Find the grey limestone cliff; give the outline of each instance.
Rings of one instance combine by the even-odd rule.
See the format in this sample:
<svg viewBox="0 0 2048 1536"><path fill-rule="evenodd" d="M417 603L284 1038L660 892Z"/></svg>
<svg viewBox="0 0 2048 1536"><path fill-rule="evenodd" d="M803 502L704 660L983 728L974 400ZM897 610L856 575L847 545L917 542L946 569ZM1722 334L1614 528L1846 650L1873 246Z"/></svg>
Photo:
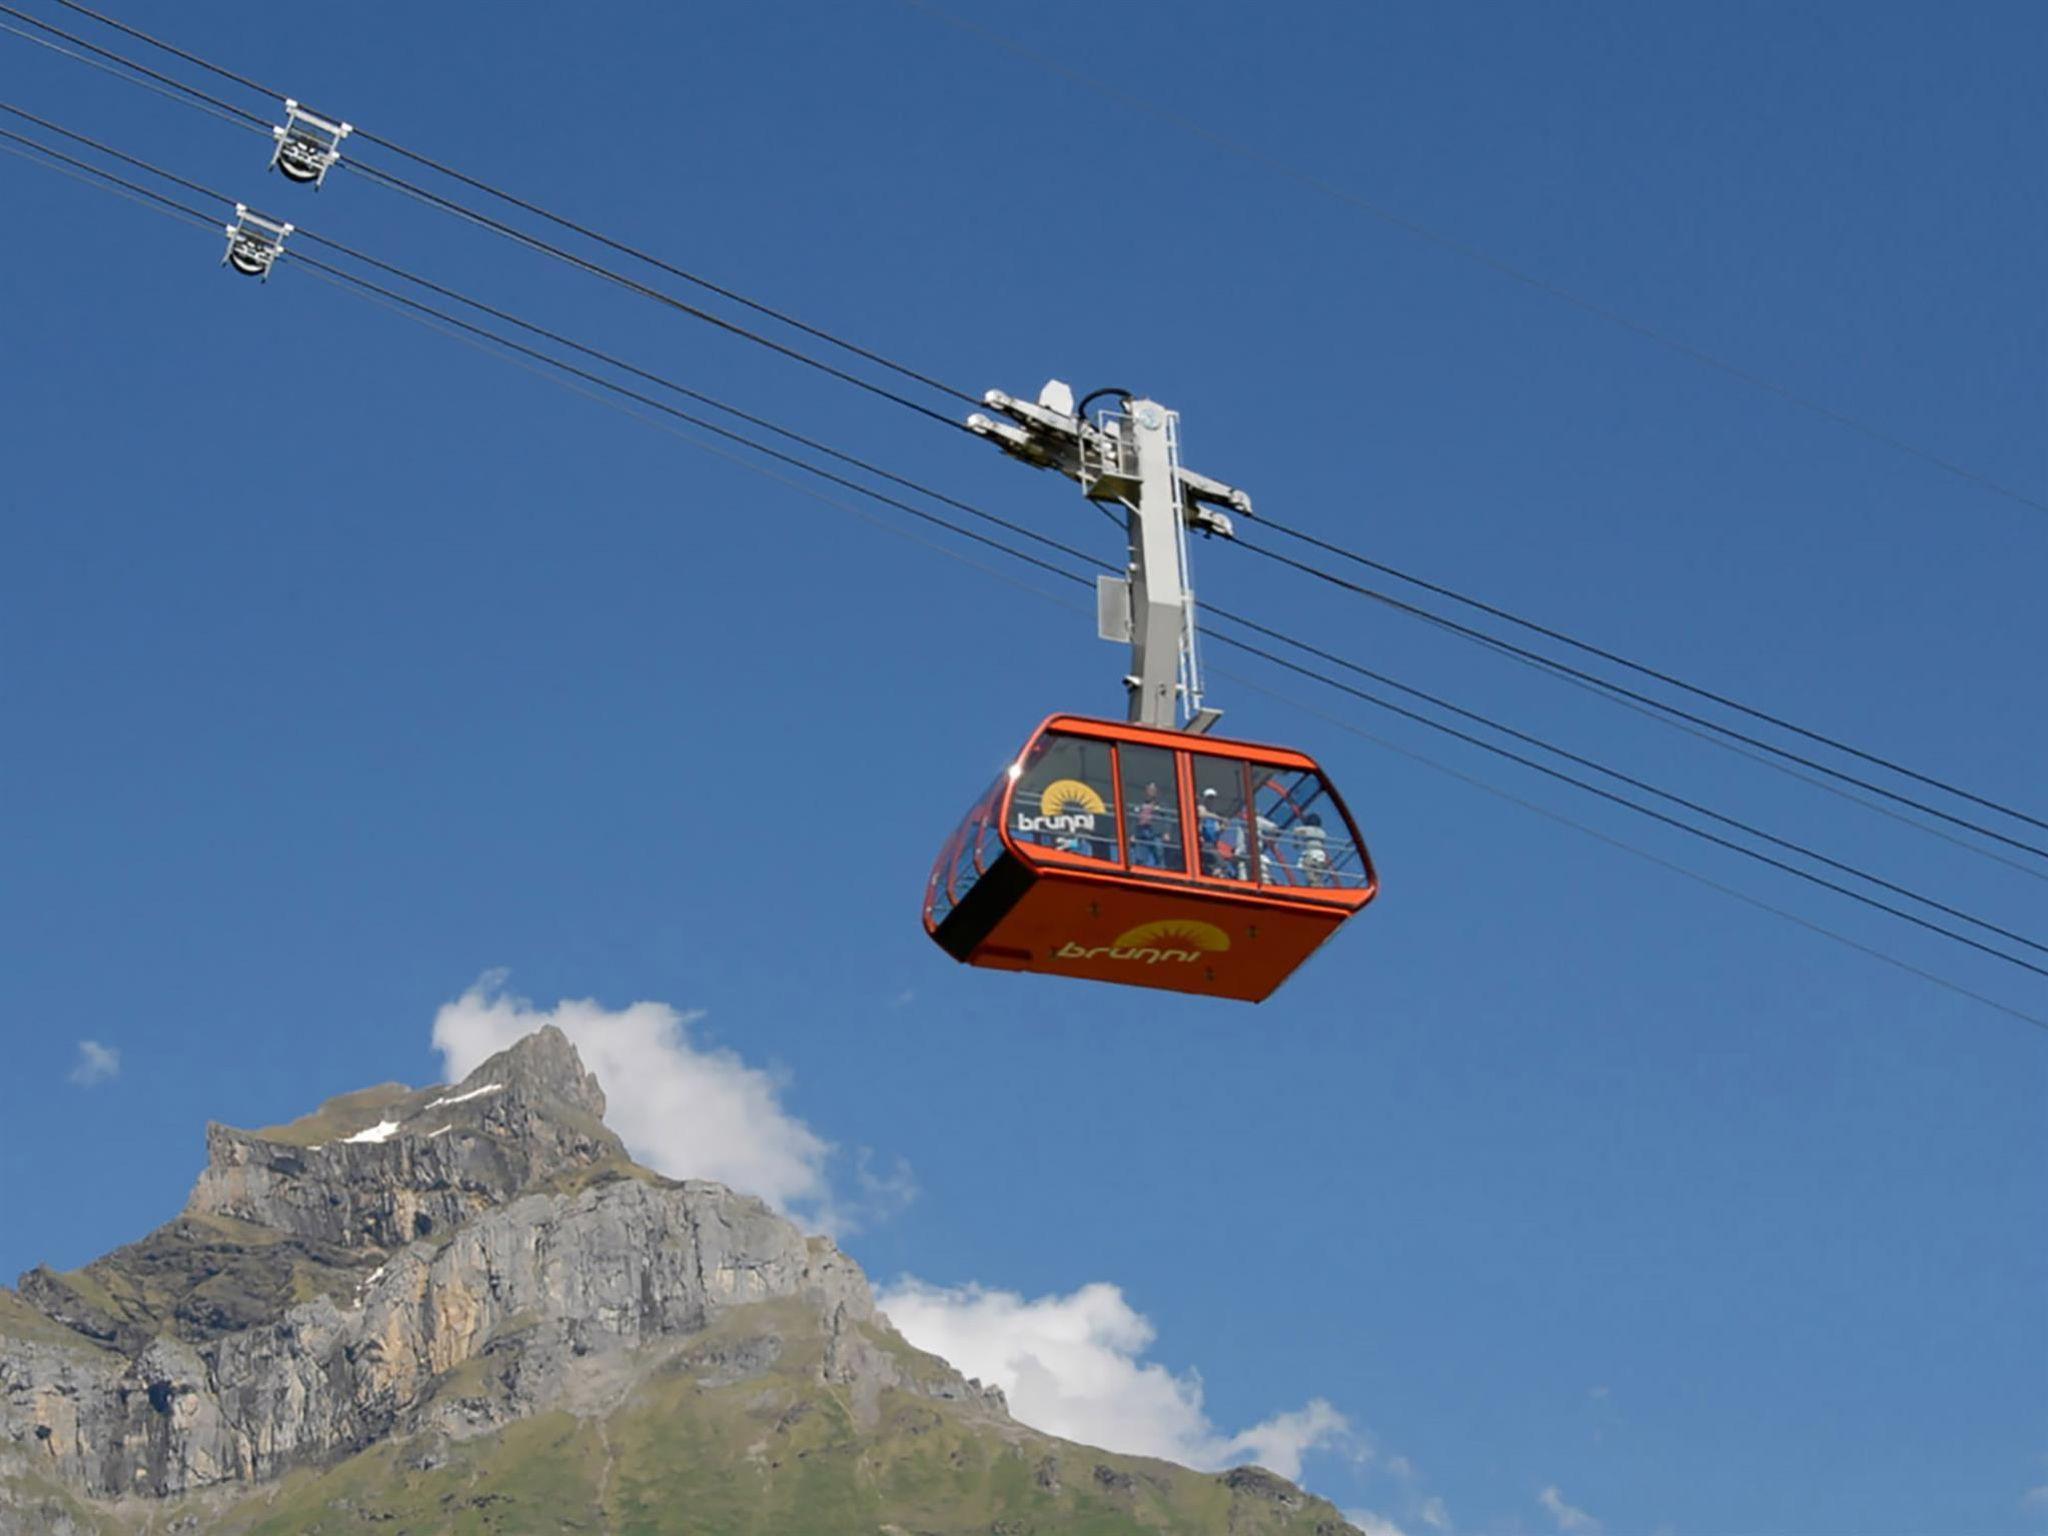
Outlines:
<svg viewBox="0 0 2048 1536"><path fill-rule="evenodd" d="M902 1380L892 1355L870 1342L879 1322L865 1278L827 1239L808 1237L758 1201L709 1182L665 1180L633 1165L602 1121L604 1098L565 1037L550 1027L484 1063L459 1085L416 1092L394 1087L345 1096L304 1120L262 1134L209 1126L207 1163L183 1215L154 1234L70 1276L37 1269L0 1297L0 1439L42 1472L90 1497L169 1496L224 1482L261 1480L423 1427L470 1433L531 1414L600 1379L603 1358L701 1332L723 1308L787 1298L800 1303L829 1338L823 1373L862 1397ZM1001 1414L1000 1397L943 1374L924 1385Z"/></svg>

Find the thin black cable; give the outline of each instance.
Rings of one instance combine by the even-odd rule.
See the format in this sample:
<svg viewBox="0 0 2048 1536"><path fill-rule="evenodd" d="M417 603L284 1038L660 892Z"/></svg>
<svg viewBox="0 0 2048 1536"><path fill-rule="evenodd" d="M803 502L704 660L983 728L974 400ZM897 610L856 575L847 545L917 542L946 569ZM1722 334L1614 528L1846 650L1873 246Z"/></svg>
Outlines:
<svg viewBox="0 0 2048 1536"><path fill-rule="evenodd" d="M289 259L347 282L629 398L865 496L875 499L1070 580L1074 574L1043 560L753 440L546 354L490 332L377 284L296 252L288 252ZM2048 970L1892 905L1578 779L1550 767L1332 679L1322 679L1343 690L1522 763L1671 826L1683 830L2046 978ZM1304 669L1228 635L1221 640L1299 671Z"/></svg>
<svg viewBox="0 0 2048 1536"><path fill-rule="evenodd" d="M256 127L238 117L209 106L72 49L10 23L0 22L0 30L130 84L140 86L180 105L194 107L235 127Z"/></svg>
<svg viewBox="0 0 2048 1536"><path fill-rule="evenodd" d="M1233 541L1240 547L1352 593L1361 595L1544 668L1581 677L1604 689L1826 775L2022 851L2048 860L2048 848L2027 842L1732 727L1538 653L1272 549L1247 542L1241 537Z"/></svg>
<svg viewBox="0 0 2048 1536"><path fill-rule="evenodd" d="M295 227L293 239L324 245L340 254L661 387L873 475L980 518L1050 548L1109 570L1115 569L1092 554L973 505L698 390L542 326L304 227ZM0 101L0 111L19 117L81 145L201 195L230 205L235 201L217 189L190 180L5 101Z"/></svg>
<svg viewBox="0 0 2048 1536"><path fill-rule="evenodd" d="M1195 119L1114 87L972 20L952 14L929 0L904 0L908 4L962 30L976 33L1002 48L1130 108L1164 121L1225 151L1355 208L1386 224L1733 379L1942 470L1994 494L2039 511L2048 511L2048 500L2011 488L1988 476L1675 337L1435 229L1324 178L1221 133L1208 121Z"/></svg>
<svg viewBox="0 0 2048 1536"><path fill-rule="evenodd" d="M1782 871L1921 928L2047 978L2048 970L1888 903L1593 784L1527 756L1370 693L1233 636L1219 632L1211 635L1214 640L1336 689L1372 705L1516 763L1666 825Z"/></svg>
<svg viewBox="0 0 2048 1536"><path fill-rule="evenodd" d="M67 128L9 102L0 101L0 111L25 120L83 146L164 180L232 207L236 200L216 190L163 169L149 162L125 153L89 136Z"/></svg>
<svg viewBox="0 0 2048 1536"><path fill-rule="evenodd" d="M525 331L709 407L894 484L980 518L1055 550L1113 571L1112 566L1088 552L1004 518L890 470L599 349L595 348L327 237L298 228L295 235Z"/></svg>
<svg viewBox="0 0 2048 1536"><path fill-rule="evenodd" d="M613 270L354 157L344 157L337 165L486 229L821 372L956 431L967 432L964 422L911 398ZM265 121L116 53L86 42L1 3L0 12L19 17L154 79L165 82L195 99L184 104L199 106L204 102L227 109L267 136L271 128ZM148 86L149 81L109 71L134 84Z"/></svg>
<svg viewBox="0 0 2048 1536"><path fill-rule="evenodd" d="M702 276L572 220L365 129L354 128L354 135L483 193L619 253L627 255L746 308L937 391L978 406L981 398ZM73 0L55 0L63 7L271 99L284 100L282 93Z"/></svg>
<svg viewBox="0 0 2048 1536"><path fill-rule="evenodd" d="M371 281L292 249L283 253L288 260L360 288L540 362L743 446L777 461L907 513L1063 577L1073 577L1070 572L868 486L812 464L807 461L545 353L489 331Z"/></svg>
<svg viewBox="0 0 2048 1536"><path fill-rule="evenodd" d="M2046 955L2048 946L1912 889L1669 791L1420 689L1411 686L1224 609L1210 607L1213 613L1469 720L1757 838ZM739 418L1069 556L1108 569L1113 568L1084 551L768 421L456 291L334 241L299 230L300 235L465 306Z"/></svg>
<svg viewBox="0 0 2048 1536"><path fill-rule="evenodd" d="M1723 736L1670 717L1579 676L1547 664L1539 668L1557 680L1712 747L1946 843L1979 858L1992 862L2048 885L2048 870L2038 869L1957 834L1756 751Z"/></svg>
<svg viewBox="0 0 2048 1536"><path fill-rule="evenodd" d="M201 211L89 163L63 153L26 136L0 127L0 138L29 148L52 161L59 162L136 196L144 198L210 229L221 229L220 222Z"/></svg>
<svg viewBox="0 0 2048 1536"><path fill-rule="evenodd" d="M472 325L453 316L299 252L287 252L289 259L395 302L677 418L865 496L877 500L1071 581L1075 575L1039 558L736 433L546 354ZM1341 690L1506 757L1654 819L1754 859L2046 978L2048 970L1892 905L1578 779L1539 762L1309 670L1231 636L1218 635L1221 641L1325 682Z"/></svg>
<svg viewBox="0 0 2048 1536"><path fill-rule="evenodd" d="M1403 683L1388 675L1210 603L1208 613L1282 643L1471 722L1558 757L1762 841L1878 887L2046 955L2048 946L1895 882L1687 798L1422 689Z"/></svg>
<svg viewBox="0 0 2048 1536"><path fill-rule="evenodd" d="M1270 518L1259 516L1254 521L1320 550L1381 573L1628 670L1948 794L2047 831L2048 821L1791 721L1518 614Z"/></svg>
<svg viewBox="0 0 2048 1536"><path fill-rule="evenodd" d="M1115 569L1091 554L753 414L401 268L327 238L300 229L298 234L403 280L725 413L1103 570ZM1748 834L2047 955L2047 945L1789 839L1784 838L1526 733L1226 610L1210 606L1213 613L1478 723Z"/></svg>
<svg viewBox="0 0 2048 1536"><path fill-rule="evenodd" d="M1538 761L1308 668L1231 635L1217 634L1216 640L1378 707L1554 778L1659 822L2027 970L2048 976L2047 970L1862 893L1594 785ZM1070 581L1085 583L1086 578L944 519L655 400L554 357L499 336L299 252L287 252L287 259L498 345L793 466ZM103 170L68 157L5 129L0 134L203 222L205 215Z"/></svg>
<svg viewBox="0 0 2048 1536"><path fill-rule="evenodd" d="M1260 519L1280 532L1522 626L1555 640L2015 819L2048 830L2048 822L1713 692L1685 682L1656 669L1648 667L1550 628L1465 596L1452 590L1420 579L1271 519ZM957 429L962 424L947 416L741 327L736 326L722 318L634 282L622 275L585 260L360 161L344 160L342 163L392 187L629 288ZM765 306L698 278L694 274L669 266L657 259L559 217L510 195L367 132L362 137L404 154L449 176L551 220L599 242L649 262L858 354L973 403L975 397L893 363L892 361L846 342ZM1577 676L1626 698L1633 698L1674 717L1691 721L1704 728L1726 734L1772 753L2045 858L2048 852L2035 846L2009 838L1961 818L1949 817L1947 814L1904 796L1895 795L1881 786L1833 770L1829 766L1797 755L1789 754L1765 741L1728 731L1717 723L1682 711L1679 712L1657 700L1616 688L1605 680L1569 668L1555 668L1555 664L1542 660L1541 664L1561 670L1565 675ZM253 81L71 0L57 0L69 8L166 52L265 95L274 95L275 93ZM1 4L0 11L15 15L106 57L119 60L134 69L209 104L238 114L260 130L264 126L262 120L126 58L115 54ZM1439 617L1411 607L1403 608L1422 617L1445 623L1457 632L1473 634ZM1529 654L1510 646L1502 647L1509 654L1528 657ZM1363 594L1390 601L1383 595L1362 588ZM870 470L901 483L900 478L880 470ZM954 505L962 504L945 497L940 498ZM784 433L800 441L800 435ZM837 457L846 458L829 449Z"/></svg>
<svg viewBox="0 0 2048 1536"><path fill-rule="evenodd" d="M357 159L343 159L340 166L511 239L530 248L763 347L952 429L966 431L961 421L898 392L822 360L632 278Z"/></svg>
<svg viewBox="0 0 2048 1536"><path fill-rule="evenodd" d="M1210 675L1221 677L1308 714L1376 746L1604 844L1841 945L1967 999L2046 1031L2048 1019L2009 1005L1798 914L1698 872L1692 868L1596 828L1368 730L1349 719L1282 692L1245 675L1222 668L1210 668Z"/></svg>
<svg viewBox="0 0 2048 1536"><path fill-rule="evenodd" d="M888 520L810 484L687 431L671 422L645 413L625 401L521 357L509 353L361 289L309 268L307 275L347 295L404 318L497 361L504 362L567 391L754 474L857 519L866 524L1053 603L1081 612L1080 606L1002 568ZM1077 584L1086 585L1089 579L1072 572L1054 572Z"/></svg>
<svg viewBox="0 0 2048 1536"><path fill-rule="evenodd" d="M207 106L259 127L267 134L272 126L259 116L191 86L8 5L0 4L0 12L66 41L99 57L124 66L135 73Z"/></svg>
<svg viewBox="0 0 2048 1536"><path fill-rule="evenodd" d="M1073 580L1073 574L1056 566L858 483L819 468L800 459L680 410L552 356L472 325L431 306L422 304L383 286L333 267L297 252L286 253L293 260L484 338L495 344L533 358L593 384L690 423L700 429L709 431L860 494L932 522L958 534L1026 561L1038 567ZM1673 826L1692 832L1713 842L1814 882L1836 892L2047 978L2048 970L1965 935L1931 922L1905 910L1877 900L1846 886L1844 886L1574 778L1426 717L1402 710L1413 718L1423 720L1435 728L1485 746L1617 803L1639 810L1643 814ZM1561 749L1427 695L1420 695L1417 690L1406 689L1405 685L1394 685L1427 698L1437 706L1449 709L1583 765L1598 769L1639 788L1661 795L1665 793ZM1818 861L1844 869L1860 878L1889 889L1897 889L1913 899L2005 936L2005 931L1926 897L1890 885L1890 883L1848 866L1837 865L1835 861L1816 855L1798 845L1784 844L1803 855L1813 857ZM1721 816L1718 813L1704 812L1751 835L1757 835L1777 844L1784 842L1745 824ZM1314 648L1243 620L1232 619L1306 650L1314 651ZM1332 679L1333 685L1376 703L1385 703ZM1687 809L1702 813L1705 809L1675 796L1664 796L1684 805ZM1232 637L1219 637L1243 649L1253 649ZM2022 939L2020 942L2032 945L2032 941ZM1376 681L1389 682L1376 676ZM1328 653L1317 652L1327 658ZM1400 710L1400 706L1386 706ZM1229 619L1229 615L1218 614Z"/></svg>
<svg viewBox="0 0 2048 1536"><path fill-rule="evenodd" d="M22 136L0 129L0 139L12 141L0 143L0 151L58 173L83 184L113 194L153 212L163 213L183 223L212 230L220 228L218 224L178 205L162 206L167 201L141 188L108 185L94 177L104 174L80 162L56 163L50 158L55 152Z"/></svg>
<svg viewBox="0 0 2048 1536"><path fill-rule="evenodd" d="M279 249L279 257L381 297L385 300L558 370L749 449L1071 581L1088 580L1047 561L816 465L547 354L496 334L296 250ZM212 227L213 223L204 213L133 182L1 127L0 139L10 140ZM174 176L169 178L209 196L220 196ZM994 514L977 514L996 522Z"/></svg>

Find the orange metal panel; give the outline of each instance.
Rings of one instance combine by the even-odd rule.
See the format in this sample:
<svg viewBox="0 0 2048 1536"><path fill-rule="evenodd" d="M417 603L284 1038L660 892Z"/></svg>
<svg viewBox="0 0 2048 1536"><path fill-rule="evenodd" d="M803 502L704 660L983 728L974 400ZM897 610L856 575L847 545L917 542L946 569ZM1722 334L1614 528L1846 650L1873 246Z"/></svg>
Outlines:
<svg viewBox="0 0 2048 1536"><path fill-rule="evenodd" d="M1172 750L1241 757L1266 765L1311 770L1317 766L1311 757L1297 751L1253 742L1193 734L1083 716L1055 715L1044 721L1032 735L1032 741L1049 730L1113 741L1128 741Z"/></svg>
<svg viewBox="0 0 2048 1536"><path fill-rule="evenodd" d="M1348 909L1275 904L1194 888L1085 878L1062 870L1044 869L967 960L972 964L1253 1001L1266 999L1350 914Z"/></svg>

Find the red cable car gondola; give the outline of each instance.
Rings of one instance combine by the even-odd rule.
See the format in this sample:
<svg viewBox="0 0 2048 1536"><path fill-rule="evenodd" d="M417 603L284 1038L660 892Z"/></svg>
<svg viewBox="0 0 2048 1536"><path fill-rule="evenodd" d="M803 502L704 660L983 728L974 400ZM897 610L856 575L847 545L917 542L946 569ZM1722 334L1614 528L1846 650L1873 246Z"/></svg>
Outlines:
<svg viewBox="0 0 2048 1536"><path fill-rule="evenodd" d="M1338 926L1372 899L1378 886L1366 848L1345 807L1312 759L1296 751L1076 716L1053 716L1038 728L1016 760L974 805L939 855L926 890L924 926L941 948L965 963L1257 1001L1269 996Z"/></svg>
<svg viewBox="0 0 2048 1536"><path fill-rule="evenodd" d="M1044 722L944 845L928 880L923 919L939 946L964 963L1256 1001L1269 997L1343 922L1374 899L1378 882L1359 831L1315 762L1303 753L1208 735L1220 713L1201 701L1186 531L1234 538L1232 514L1251 515L1246 493L1181 466L1176 416L1158 403L1103 389L1076 403L1068 386L1052 380L1032 404L993 390L985 398L1008 422L976 414L966 424L1018 460L1074 478L1090 500L1126 509L1129 538L1127 576L1098 578L1098 634L1131 646L1128 723L1057 714ZM1087 406L1104 395L1119 395L1123 408L1090 421Z"/></svg>

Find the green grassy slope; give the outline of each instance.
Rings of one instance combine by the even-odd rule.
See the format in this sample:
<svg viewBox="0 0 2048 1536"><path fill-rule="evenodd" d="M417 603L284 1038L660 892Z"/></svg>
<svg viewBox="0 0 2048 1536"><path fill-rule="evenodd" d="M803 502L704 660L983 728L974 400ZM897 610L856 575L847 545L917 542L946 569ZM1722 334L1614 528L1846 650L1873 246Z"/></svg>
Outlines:
<svg viewBox="0 0 2048 1536"><path fill-rule="evenodd" d="M1123 1536L1132 1532L1183 1536L1339 1536L1349 1530L1333 1507L1261 1472L1204 1474L1146 1458L1116 1455L1062 1442L993 1417L979 1405L892 1387L864 1400L820 1377L824 1346L816 1321L790 1302L735 1308L678 1353L650 1361L621 1401L587 1417L550 1412L468 1440L425 1435L386 1443L320 1471L304 1471L226 1504L218 1496L107 1510L65 1499L81 1536L198 1529L230 1536L546 1536L578 1532L622 1536L966 1536ZM489 1399L495 1386L486 1373L464 1367L439 1384L440 1400ZM877 1331L874 1338L912 1382L941 1372L939 1364ZM767 1367L730 1363L774 1355Z"/></svg>

